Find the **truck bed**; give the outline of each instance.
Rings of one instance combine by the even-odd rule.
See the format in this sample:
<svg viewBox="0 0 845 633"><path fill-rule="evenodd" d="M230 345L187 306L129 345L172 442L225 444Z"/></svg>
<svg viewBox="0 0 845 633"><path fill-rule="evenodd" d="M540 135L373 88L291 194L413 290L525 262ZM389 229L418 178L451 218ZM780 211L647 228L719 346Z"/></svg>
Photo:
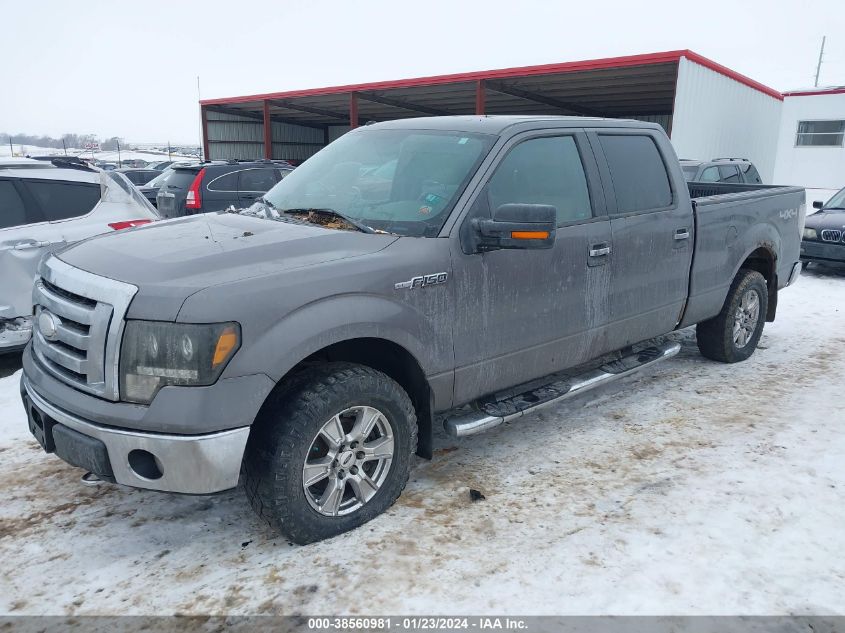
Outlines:
<svg viewBox="0 0 845 633"><path fill-rule="evenodd" d="M690 325L715 316L721 309L733 278L744 260L756 250L762 249L774 255L779 288L785 286L795 263L799 261L801 236L805 214L805 192L803 188L790 186L688 182L688 187L694 213L695 246L690 275L689 300L681 326Z"/></svg>

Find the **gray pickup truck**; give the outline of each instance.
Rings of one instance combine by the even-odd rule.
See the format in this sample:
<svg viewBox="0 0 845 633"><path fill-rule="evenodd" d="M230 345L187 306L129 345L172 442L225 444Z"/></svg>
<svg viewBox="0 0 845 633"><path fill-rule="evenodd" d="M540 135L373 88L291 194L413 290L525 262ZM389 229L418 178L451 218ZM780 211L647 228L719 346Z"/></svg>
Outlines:
<svg viewBox="0 0 845 633"><path fill-rule="evenodd" d="M765 322L775 319L778 293L800 274L799 247L804 218L804 190L787 187L687 183L664 130L643 122L561 117L472 117L417 118L364 126L331 143L244 211L192 216L88 240L43 260L33 293L35 333L24 354L21 392L31 431L45 450L108 481L148 489L205 495L237 486L240 479L256 512L295 543L306 543L339 534L372 519L391 505L405 487L414 453L430 458L435 420L454 436L474 434L675 355L680 347L662 334L697 324L698 347L706 357L725 362L743 361L754 352Z"/></svg>

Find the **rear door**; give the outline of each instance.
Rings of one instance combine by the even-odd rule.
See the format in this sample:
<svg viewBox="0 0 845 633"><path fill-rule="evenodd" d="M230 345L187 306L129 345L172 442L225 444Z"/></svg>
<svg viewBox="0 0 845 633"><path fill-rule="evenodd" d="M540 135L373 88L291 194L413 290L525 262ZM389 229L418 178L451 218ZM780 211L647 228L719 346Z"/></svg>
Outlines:
<svg viewBox="0 0 845 633"><path fill-rule="evenodd" d="M572 366L606 350L605 330L609 317L607 298L610 276L609 257L604 250L610 241L610 230L594 159L584 132L565 129L520 135L509 142L461 224L461 232L470 230L473 217L490 217L493 210L506 203L550 204L556 207L558 215L555 245L549 250L500 250L471 254L460 240L453 241L453 267L455 299L460 317L453 326L456 367L455 380L455 399L458 404Z"/></svg>
<svg viewBox="0 0 845 633"><path fill-rule="evenodd" d="M649 129L595 130L589 136L597 152L609 208L612 239L610 308L612 321L610 337L614 348L620 348L673 330L677 325L688 295L689 274L693 248L693 215L687 192L675 190L673 183L682 181L679 165L670 173L668 166L672 160L676 166L677 161L665 135Z"/></svg>
<svg viewBox="0 0 845 633"><path fill-rule="evenodd" d="M93 183L29 179L0 180L0 296L0 319L31 315L31 289L37 265L45 253L54 251L79 238L74 237L73 220L88 215L100 200L100 185Z"/></svg>
<svg viewBox="0 0 845 633"><path fill-rule="evenodd" d="M0 319L9 319L30 316L32 311L31 290L36 269L44 248L42 230L45 223L40 211L34 204L29 204L17 186L15 179L0 179L0 272Z"/></svg>
<svg viewBox="0 0 845 633"><path fill-rule="evenodd" d="M262 196L280 180L278 170L273 168L250 168L238 172L239 177L238 186L238 193L240 205L243 207L249 207L257 198Z"/></svg>

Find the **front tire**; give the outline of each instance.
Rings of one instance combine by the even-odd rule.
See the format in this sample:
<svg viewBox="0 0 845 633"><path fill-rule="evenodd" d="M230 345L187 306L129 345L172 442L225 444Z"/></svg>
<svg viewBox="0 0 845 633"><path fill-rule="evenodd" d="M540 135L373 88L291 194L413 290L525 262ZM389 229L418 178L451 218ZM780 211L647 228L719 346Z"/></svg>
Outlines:
<svg viewBox="0 0 845 633"><path fill-rule="evenodd" d="M380 514L394 503L406 485L417 440L416 416L410 399L402 387L385 374L369 367L347 363L328 363L302 372L280 387L266 403L252 429L244 458L243 473L246 492L253 509L274 528L295 543L306 544L335 536L359 526Z"/></svg>
<svg viewBox="0 0 845 633"><path fill-rule="evenodd" d="M705 357L725 363L733 363L745 360L753 354L762 335L768 303L768 291L765 278L758 272L742 269L733 282L721 312L715 317L698 324L696 329L698 349Z"/></svg>

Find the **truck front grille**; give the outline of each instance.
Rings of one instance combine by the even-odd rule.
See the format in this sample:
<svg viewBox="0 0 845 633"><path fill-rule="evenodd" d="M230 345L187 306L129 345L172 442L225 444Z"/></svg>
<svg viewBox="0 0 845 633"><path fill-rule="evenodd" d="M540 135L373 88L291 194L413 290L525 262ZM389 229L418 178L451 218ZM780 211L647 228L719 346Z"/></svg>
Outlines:
<svg viewBox="0 0 845 633"><path fill-rule="evenodd" d="M117 359L126 310L137 289L133 286L95 275L70 266L54 256L44 260L33 290L34 317L33 332L33 351L44 367L58 378L81 390L114 400L118 400Z"/></svg>
<svg viewBox="0 0 845 633"><path fill-rule="evenodd" d="M833 229L826 229L821 231L820 235L822 240L826 242L837 242L841 241L843 233L842 231Z"/></svg>

